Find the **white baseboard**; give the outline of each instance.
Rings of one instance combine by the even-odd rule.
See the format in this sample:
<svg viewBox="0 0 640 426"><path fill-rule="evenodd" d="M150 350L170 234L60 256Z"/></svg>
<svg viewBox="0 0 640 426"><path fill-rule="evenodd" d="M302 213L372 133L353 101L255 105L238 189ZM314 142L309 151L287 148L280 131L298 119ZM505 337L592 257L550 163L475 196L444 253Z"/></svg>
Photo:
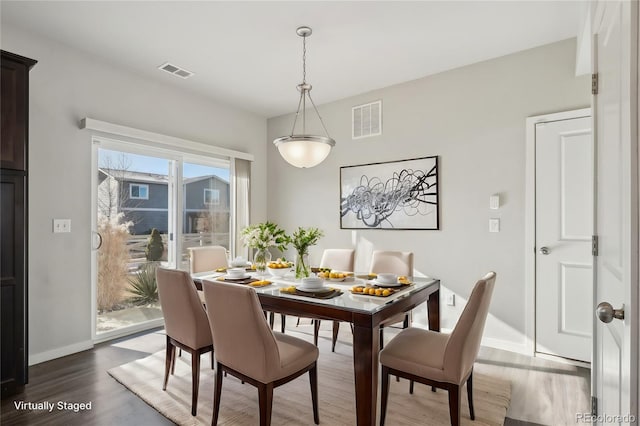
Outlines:
<svg viewBox="0 0 640 426"><path fill-rule="evenodd" d="M483 337L481 344L483 346L517 353L530 356L533 356L533 353L525 342L520 343L511 341L488 337ZM447 333L451 333L452 329L442 328L441 331Z"/></svg>
<svg viewBox="0 0 640 426"><path fill-rule="evenodd" d="M524 342L520 343L493 338L486 337L482 339L482 345L488 347L504 350L521 354L531 356L534 354L529 350L528 345Z"/></svg>
<svg viewBox="0 0 640 426"><path fill-rule="evenodd" d="M58 358L79 352L86 350L92 349L94 346L93 341L90 340L86 341L80 342L70 345L35 354L29 355L29 359L28 362L30 366L54 359Z"/></svg>

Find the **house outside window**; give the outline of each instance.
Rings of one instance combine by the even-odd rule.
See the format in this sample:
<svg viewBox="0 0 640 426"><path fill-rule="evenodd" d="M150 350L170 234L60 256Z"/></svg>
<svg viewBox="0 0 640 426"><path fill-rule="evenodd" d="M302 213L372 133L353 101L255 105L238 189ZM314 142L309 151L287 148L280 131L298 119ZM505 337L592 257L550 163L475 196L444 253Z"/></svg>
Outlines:
<svg viewBox="0 0 640 426"><path fill-rule="evenodd" d="M207 205L219 205L220 203L220 191L217 189L211 189L205 188L204 191L204 204Z"/></svg>
<svg viewBox="0 0 640 426"><path fill-rule="evenodd" d="M148 200L149 198L149 194L148 185L144 184L130 184L130 199L141 199Z"/></svg>

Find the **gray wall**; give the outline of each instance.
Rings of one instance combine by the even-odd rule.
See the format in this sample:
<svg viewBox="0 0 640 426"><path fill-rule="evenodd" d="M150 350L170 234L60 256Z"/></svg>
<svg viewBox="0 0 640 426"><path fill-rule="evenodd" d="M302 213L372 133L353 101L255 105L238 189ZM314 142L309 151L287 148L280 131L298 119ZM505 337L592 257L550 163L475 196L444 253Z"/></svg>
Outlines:
<svg viewBox="0 0 640 426"><path fill-rule="evenodd" d="M78 123L84 116L245 152L253 154L257 160L253 165L252 219L263 220L266 216L266 178L265 145L266 120L256 115L227 107L189 92L121 70L89 53L79 51L14 27L3 19L1 27L1 48L39 61L31 72L30 108L29 253L29 351L31 363L48 359L86 348L91 344L91 233L91 135L89 131L79 129ZM52 234L52 218L71 218L71 234Z"/></svg>
<svg viewBox="0 0 640 426"><path fill-rule="evenodd" d="M529 116L590 106L590 82L588 77L574 78L575 40L567 40L375 91L321 106L320 111L336 144L327 160L316 168L301 170L286 164L270 141L289 132L293 117L289 115L270 119L268 123L268 180L270 189L267 202L269 219L291 231L298 226L319 226L326 235L311 252L311 262L317 264L324 248L356 247L356 270L368 270L371 251L375 249L408 250L415 252L415 268L420 273L439 278L445 288L441 293L442 301L451 291L459 296L455 307L442 306L443 327L450 328L454 325L475 281L490 269L496 271L498 277L485 336L496 346L523 351L525 342L524 231L525 167L525 119ZM431 156L439 155L441 219L439 231L340 230L339 225L339 166ZM351 140L351 107L379 99L383 100L383 135L359 140ZM489 217L501 218L501 233L488 233ZM489 211L489 195L501 194L501 208L497 211Z"/></svg>

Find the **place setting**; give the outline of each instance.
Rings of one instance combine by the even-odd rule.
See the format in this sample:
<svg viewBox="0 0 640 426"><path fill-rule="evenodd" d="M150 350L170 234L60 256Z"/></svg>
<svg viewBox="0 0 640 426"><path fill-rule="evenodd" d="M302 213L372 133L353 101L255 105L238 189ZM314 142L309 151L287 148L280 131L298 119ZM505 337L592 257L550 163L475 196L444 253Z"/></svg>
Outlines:
<svg viewBox="0 0 640 426"><path fill-rule="evenodd" d="M238 268L228 268L225 275L218 277L217 280L231 283L236 284L243 284L248 285L254 287L262 287L267 286L272 284L272 282L264 279L260 279L252 276L244 268L240 267Z"/></svg>
<svg viewBox="0 0 640 426"><path fill-rule="evenodd" d="M301 279L300 284L281 288L280 292L321 299L330 299L339 296L343 292L339 289L325 286L325 280L318 277L306 277Z"/></svg>
<svg viewBox="0 0 640 426"><path fill-rule="evenodd" d="M351 293L357 295L380 297L387 297L398 292L412 284L412 282L405 276L400 276L390 273L381 273L375 274L375 278L367 280L364 286L362 285L358 285L351 288Z"/></svg>

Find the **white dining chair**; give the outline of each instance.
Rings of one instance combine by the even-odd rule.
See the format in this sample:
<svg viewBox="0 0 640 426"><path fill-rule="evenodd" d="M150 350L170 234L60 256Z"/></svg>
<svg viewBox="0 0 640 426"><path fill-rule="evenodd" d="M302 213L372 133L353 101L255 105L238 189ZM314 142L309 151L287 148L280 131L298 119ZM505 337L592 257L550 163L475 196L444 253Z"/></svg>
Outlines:
<svg viewBox="0 0 640 426"><path fill-rule="evenodd" d="M190 255L190 271L192 274L201 272L214 271L219 268L226 268L228 265L227 252L226 248L219 246L200 246L188 248Z"/></svg>
<svg viewBox="0 0 640 426"><path fill-rule="evenodd" d="M343 272L354 272L355 254L355 249L325 249L322 256L320 264L320 268L328 268ZM332 352L335 352L335 348L339 331L340 321L333 321L332 338ZM317 341L320 325L320 320L314 320L314 339Z"/></svg>
<svg viewBox="0 0 640 426"><path fill-rule="evenodd" d="M390 273L409 278L413 276L414 263L413 260L414 257L413 252L399 251L385 251L377 250L372 253L370 272L375 274L382 273ZM409 313L399 313L380 323L380 349L384 349L383 328L402 321L403 329L408 327L410 323L410 318Z"/></svg>

